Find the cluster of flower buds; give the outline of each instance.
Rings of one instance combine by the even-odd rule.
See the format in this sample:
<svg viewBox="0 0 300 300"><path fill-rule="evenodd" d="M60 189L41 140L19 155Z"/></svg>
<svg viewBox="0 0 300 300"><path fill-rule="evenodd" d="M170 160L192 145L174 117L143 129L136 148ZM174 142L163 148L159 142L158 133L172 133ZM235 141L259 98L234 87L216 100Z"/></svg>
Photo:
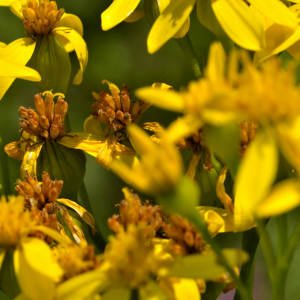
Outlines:
<svg viewBox="0 0 300 300"><path fill-rule="evenodd" d="M136 101L134 105L129 92L128 85L123 85L121 93L115 84L108 83L111 92L110 96L106 91L102 91L98 94L93 92L94 99L98 100L92 104L94 118L98 119L100 122L107 125L114 130L120 130L124 128L127 124L139 122L138 121L141 115L144 112L149 108L150 104L144 102L140 100ZM108 82L104 80L103 82Z"/></svg>
<svg viewBox="0 0 300 300"><path fill-rule="evenodd" d="M241 144L239 148L239 154L242 158L243 157L250 143L254 138L258 129L258 123L254 121L244 121L239 123L240 133L241 140Z"/></svg>
<svg viewBox="0 0 300 300"><path fill-rule="evenodd" d="M64 9L60 9L58 10L56 2L47 0L42 1L32 0L27 0L27 3L23 6L22 11L23 19L22 21L27 32L32 35L47 35L56 27L64 13Z"/></svg>
<svg viewBox="0 0 300 300"><path fill-rule="evenodd" d="M163 222L163 228L168 238L172 239L171 248L172 252L176 254L183 255L191 254L196 253L204 253L210 251L206 247L206 243L203 239L199 231L195 228L193 224L185 218L178 215L171 214L169 222Z"/></svg>
<svg viewBox="0 0 300 300"><path fill-rule="evenodd" d="M162 213L161 207L157 205L153 206L148 200L142 204L137 194L134 193L127 188L124 188L123 191L125 195L125 200L122 200L119 206L120 211L120 215L113 215L113 217L108 219L108 225L110 229L117 235L123 229L127 230L129 224L146 226L143 231L146 238L152 238L156 237L160 235L159 231L165 218Z"/></svg>
<svg viewBox="0 0 300 300"><path fill-rule="evenodd" d="M44 172L42 176L42 188L36 178L32 178L26 171L25 176L25 181L17 180L17 185L15 189L19 195L22 195L25 199L24 208L33 212L37 225L42 225L56 230L57 226L57 222L56 213L58 210L58 205L56 201L61 191L63 185L63 181L51 181L48 173ZM52 238L41 232L36 231L30 233L30 236L34 236L46 241L49 245L52 241Z"/></svg>
<svg viewBox="0 0 300 300"><path fill-rule="evenodd" d="M37 113L34 109L29 108L29 109L22 107L19 108L19 113L22 117L20 125L22 129L26 132L31 135L40 137L46 139L56 139L57 137L61 137L65 135L65 126L64 122L63 122L68 110L68 106L67 102L63 100L61 96L59 96L55 105L53 100L54 96L51 92L47 92L44 103L40 93L34 96Z"/></svg>
<svg viewBox="0 0 300 300"><path fill-rule="evenodd" d="M61 191L63 185L63 181L51 181L49 174L47 172L43 172L42 177L42 188L36 178L32 178L26 170L25 177L25 181L17 180L17 185L15 189L19 195L25 196L25 208L30 210L36 207L40 210L45 209L47 213L51 214L56 213L58 207L57 206L56 201Z"/></svg>

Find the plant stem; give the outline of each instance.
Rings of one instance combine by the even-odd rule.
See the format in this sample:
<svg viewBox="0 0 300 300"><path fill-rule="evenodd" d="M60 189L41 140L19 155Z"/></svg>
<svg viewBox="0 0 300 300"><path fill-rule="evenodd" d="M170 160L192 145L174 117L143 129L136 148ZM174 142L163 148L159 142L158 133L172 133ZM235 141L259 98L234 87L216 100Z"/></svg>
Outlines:
<svg viewBox="0 0 300 300"><path fill-rule="evenodd" d="M179 38L175 39L178 44L185 55L193 71L196 78L199 79L202 75L201 68L197 58L196 55L195 51L193 47L188 33L182 38Z"/></svg>
<svg viewBox="0 0 300 300"><path fill-rule="evenodd" d="M280 299L280 300L284 299L285 293L285 285L288 272L294 253L300 239L300 221L299 221L294 230L287 244L286 245L284 253L278 259L278 265L276 275L276 279L274 283L274 295L275 295L274 299Z"/></svg>
<svg viewBox="0 0 300 300"><path fill-rule="evenodd" d="M89 198L84 181L83 181L79 188L80 204L87 210L91 213L93 214L93 212ZM91 237L93 241L97 247L99 251L103 252L103 251L105 247L106 243L102 235L99 227L96 221L95 220L95 225L96 231L95 235L91 234Z"/></svg>
<svg viewBox="0 0 300 300"><path fill-rule="evenodd" d="M278 259L281 258L284 253L285 250L288 242L288 225L287 214L283 214L275 218L277 227L278 235Z"/></svg>
<svg viewBox="0 0 300 300"><path fill-rule="evenodd" d="M237 291L240 295L240 299L245 300L251 300L251 294L248 289L248 288L236 275L233 270L233 269L228 263L215 240L211 237L202 218L198 215L196 214L192 216L191 215L190 219L195 225L202 235L204 240L208 243L209 243L212 248L219 258L218 259L222 265L226 268L226 270L230 275L234 282L238 288Z"/></svg>
<svg viewBox="0 0 300 300"><path fill-rule="evenodd" d="M270 278L272 283L274 282L274 278L276 265L276 259L274 251L272 245L271 241L270 236L266 228L266 223L265 223L260 219L256 219L257 224L257 228L258 234L259 234L261 239L261 243L263 251L267 266L269 275Z"/></svg>
<svg viewBox="0 0 300 300"><path fill-rule="evenodd" d="M242 266L240 274L240 278L248 287L248 289L251 294L251 298L253 298L252 292L253 292L254 271L255 269L255 256L258 244L259 244L259 237L257 233L255 228L250 229L250 230L243 232L242 249L246 251L248 253L250 257L248 262ZM235 300L239 300L241 299L240 294L236 293L234 299Z"/></svg>
<svg viewBox="0 0 300 300"><path fill-rule="evenodd" d="M4 150L4 147L1 136L0 137L0 195L11 195L12 193L9 175L9 168L7 158L7 156Z"/></svg>

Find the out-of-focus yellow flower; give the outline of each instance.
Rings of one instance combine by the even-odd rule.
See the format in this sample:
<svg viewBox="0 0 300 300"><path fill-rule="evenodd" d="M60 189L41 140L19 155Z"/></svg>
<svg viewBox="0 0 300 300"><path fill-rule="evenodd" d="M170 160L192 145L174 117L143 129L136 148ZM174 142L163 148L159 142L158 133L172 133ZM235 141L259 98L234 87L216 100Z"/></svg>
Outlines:
<svg viewBox="0 0 300 300"><path fill-rule="evenodd" d="M153 244L152 240L147 240L144 235L143 228L129 224L128 228L119 232L117 237L111 237L104 254L102 262L98 270L85 273L80 277L88 279L90 283L94 283L94 293L100 291L104 298L109 300L118 299L129 299L133 289L138 291L139 296L147 298L154 297L158 299L165 299L167 295L171 295L171 299L181 300L188 299L200 299L199 291L194 278L201 278L210 279L224 273L224 268L218 263L217 258L213 253L205 255L199 254L188 256L172 258L172 256L165 252L160 244ZM231 266L243 264L247 259L247 255L243 251L235 249L225 249L223 252ZM78 282L78 288L82 288L86 281ZM159 284L152 279L156 277L160 278ZM97 279L98 281L98 290L97 287Z"/></svg>
<svg viewBox="0 0 300 300"><path fill-rule="evenodd" d="M37 177L37 161L43 146L48 140L62 145L69 148L80 149L93 156L96 157L96 161L107 168L113 158L125 160L129 164L135 163L135 151L118 143L116 138L112 134L109 140L103 135L97 135L77 132L70 134L66 134L64 121L68 108L67 102L63 100L64 95L60 94L52 94L52 92L46 91L45 103L40 94L35 95L35 104L38 112L20 106L19 113L23 118L21 125L23 132L23 137L20 142L13 142L5 146L6 153L11 157L22 161L21 170L21 179L24 180L26 171L32 177ZM54 106L53 98L58 95L58 100ZM17 147L21 144L21 148Z"/></svg>
<svg viewBox="0 0 300 300"><path fill-rule="evenodd" d="M141 162L132 168L121 162L113 161L111 166L112 170L126 182L141 191L150 194L159 194L175 187L181 177L182 167L182 163L180 155L175 146L166 139L162 139L160 146L151 141L146 133L136 125L133 124L128 126L128 131L132 145L136 151L141 157Z"/></svg>
<svg viewBox="0 0 300 300"><path fill-rule="evenodd" d="M26 67L20 63L16 63L12 54L10 50L10 46L0 42L0 63L1 67L0 72L0 101L8 89L10 85L7 83L15 78L19 78L32 81L41 81L41 78L38 72L31 68Z"/></svg>
<svg viewBox="0 0 300 300"><path fill-rule="evenodd" d="M41 36L54 35L59 42L63 45L68 52L75 50L76 53L79 60L80 68L73 81L74 84L81 84L83 73L87 65L88 57L87 47L85 42L82 37L83 33L83 27L79 18L74 15L65 13L63 8L58 10L55 1L45 0L47 1L31 0L18 0L16 1L4 1L0 2L0 5L9 6L11 10L16 16L20 18L27 32L30 37L16 40L8 45L5 49L5 58L11 62L25 66L33 55L37 42L37 37ZM15 78L7 78L5 81L1 78L1 84L7 88L11 85ZM50 86L48 89L54 88ZM0 57L4 54L2 53Z"/></svg>
<svg viewBox="0 0 300 300"><path fill-rule="evenodd" d="M155 25L157 22L154 23L155 27L163 26L165 29L162 36L162 34L155 36L155 30L151 29L148 40L148 52L153 53L159 49L165 42L171 38L181 38L185 36L189 30L190 24L189 15L193 7L189 2L195 2L195 0L189 1L167 0L160 0L157 4L161 15L168 15L168 17L164 17L163 20L159 21L159 24ZM144 16L144 11L138 10L134 11L141 0L130 1L116 0L101 14L102 26L102 30L108 30L117 25L122 21L133 22ZM172 8L178 13L183 14L176 22L176 27L170 25L173 19L170 20L170 4L172 4ZM156 41L160 46L155 45L155 48L152 47L153 42L150 42L150 39ZM177 7L174 9L174 5Z"/></svg>
<svg viewBox="0 0 300 300"><path fill-rule="evenodd" d="M0 208L1 212L0 219L0 268L9 251L13 251L13 260L14 270L20 287L23 293L27 298L35 300L43 298L47 300L52 300L54 295L55 285L57 281L62 276L63 272L59 265L55 261L52 255L50 247L43 241L30 235L36 231L44 232L49 235L57 241L66 245L67 241L55 231L43 226L38 226L35 218L32 212L24 211L24 198L20 196L16 197L12 196L9 197L8 203L3 195L0 201ZM47 287L47 292L42 296L41 292L46 283Z"/></svg>
<svg viewBox="0 0 300 300"><path fill-rule="evenodd" d="M286 69L282 68L280 62L274 59L266 62L258 69L252 64L245 52L233 51L229 58L227 71L225 72L226 64L222 50L218 44L214 44L211 49L205 77L197 82L190 83L188 91L179 93L172 91L161 91L145 88L137 91L137 95L161 107L186 113L184 117L170 125L166 133L173 140L190 135L201 124L208 123L218 127L230 122L244 120L253 121L259 124L260 129L246 151L236 179L235 188L234 210L235 230L240 231L253 226L255 214L261 215L268 215L267 211L277 214L286 212L299 204L299 192L298 181L294 179L289 179L280 183L271 189L275 179L278 163L278 147L285 157L299 173L300 167L299 154L300 136L300 97L299 86L296 86L295 67L292 63ZM239 71L239 62L242 62L243 70ZM284 190L290 196L282 197ZM275 205L267 209L266 203ZM259 212L260 203L265 209ZM287 102L283 102L282 99L291 99Z"/></svg>

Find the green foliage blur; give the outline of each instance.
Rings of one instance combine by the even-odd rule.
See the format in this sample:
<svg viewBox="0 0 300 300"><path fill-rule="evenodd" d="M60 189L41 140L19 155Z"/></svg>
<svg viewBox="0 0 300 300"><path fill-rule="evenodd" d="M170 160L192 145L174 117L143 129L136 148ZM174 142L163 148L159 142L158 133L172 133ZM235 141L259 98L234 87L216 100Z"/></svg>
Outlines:
<svg viewBox="0 0 300 300"><path fill-rule="evenodd" d="M71 13L80 17L84 27L84 38L87 44L89 52L89 61L84 76L82 84L77 86L71 84L65 100L69 103L69 117L73 132L83 131L83 122L90 114L93 100L92 91L98 92L108 89L107 85L101 83L102 79L107 79L120 87L125 84L132 88L131 96L135 99L134 92L137 88L151 85L155 82L163 82L173 86L175 90L186 87L189 81L196 79L184 55L176 42L172 39L156 53L151 55L147 51L146 42L150 27L145 17L134 23L123 23L106 32L101 29L100 14L111 4L112 0L103 0L99 1L91 0L77 1L57 0L58 8L64 8L67 13ZM121 189L126 186L119 178L96 163L93 157L87 155L87 172L85 178L85 182L93 208L95 218L98 222L105 239L111 234L107 226L107 218L118 212L115 204L120 202L124 198ZM20 139L18 110L19 106L34 107L34 94L41 92L32 82L16 79L0 103L0 132L4 145ZM191 27L189 34L200 62L204 64L208 56L209 45L217 38L198 22L195 11L191 14ZM7 44L19 38L26 37L22 23L10 11L8 7L0 7L0 41ZM254 288L255 299L267 299L271 292L266 269L263 260L260 247L257 256L257 279ZM176 118L176 114L164 111L152 106L142 117L140 123L154 121L166 126ZM287 284L287 299L295 300L299 289L298 279L299 273L297 266L300 262L300 257L296 257L290 272ZM14 184L20 176L19 172L20 162L8 157L9 171L8 177L11 185L11 193L14 193ZM227 234L218 238L224 242L240 243L240 235ZM72 64L71 82L80 66L74 52L70 55ZM274 223L270 222L270 227L276 230ZM299 214L300 210L296 210L292 214ZM6 299L1 293L0 299Z"/></svg>

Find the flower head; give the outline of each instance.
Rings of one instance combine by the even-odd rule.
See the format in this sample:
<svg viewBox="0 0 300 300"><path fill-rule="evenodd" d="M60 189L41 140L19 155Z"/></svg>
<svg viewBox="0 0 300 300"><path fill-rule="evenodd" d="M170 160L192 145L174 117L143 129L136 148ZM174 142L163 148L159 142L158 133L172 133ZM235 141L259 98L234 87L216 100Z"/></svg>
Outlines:
<svg viewBox="0 0 300 300"><path fill-rule="evenodd" d="M27 0L26 4L23 5L21 12L23 16L22 22L24 26L28 33L34 36L39 34L44 35L48 34L55 28L56 28L64 13L64 9L60 9L58 10L56 2L47 0L43 1L31 0Z"/></svg>

